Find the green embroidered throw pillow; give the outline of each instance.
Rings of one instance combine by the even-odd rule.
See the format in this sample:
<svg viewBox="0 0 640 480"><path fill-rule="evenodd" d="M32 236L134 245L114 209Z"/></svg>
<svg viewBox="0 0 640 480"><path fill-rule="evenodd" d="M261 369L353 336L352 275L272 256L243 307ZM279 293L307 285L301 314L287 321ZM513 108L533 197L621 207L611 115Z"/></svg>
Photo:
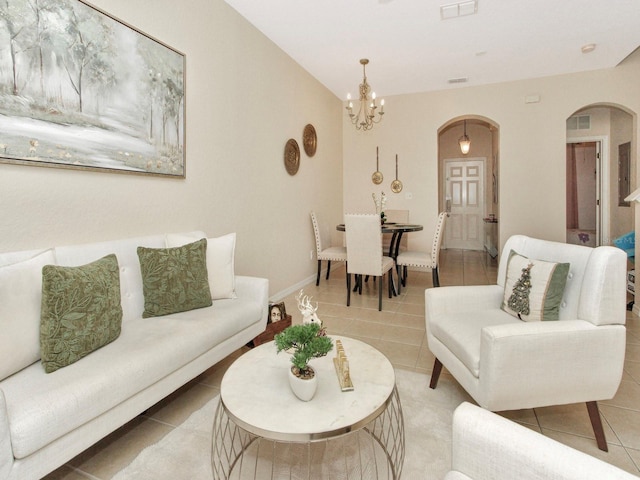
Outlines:
<svg viewBox="0 0 640 480"><path fill-rule="evenodd" d="M140 262L143 283L144 305L143 318L159 316L211 306L212 300L208 279L206 257L207 239L203 239L180 247L161 249L138 247L137 251Z"/></svg>
<svg viewBox="0 0 640 480"><path fill-rule="evenodd" d="M113 341L120 335L122 319L118 258L112 254L87 265L75 267L45 265L42 269L42 298L40 332L41 361L46 373L50 373L75 362L97 349Z"/></svg>
<svg viewBox="0 0 640 480"><path fill-rule="evenodd" d="M504 296L501 308L508 313L525 321L558 320L560 307L565 289L568 272L570 267L570 263L557 263L527 258L511 250L509 257L507 267Z"/></svg>

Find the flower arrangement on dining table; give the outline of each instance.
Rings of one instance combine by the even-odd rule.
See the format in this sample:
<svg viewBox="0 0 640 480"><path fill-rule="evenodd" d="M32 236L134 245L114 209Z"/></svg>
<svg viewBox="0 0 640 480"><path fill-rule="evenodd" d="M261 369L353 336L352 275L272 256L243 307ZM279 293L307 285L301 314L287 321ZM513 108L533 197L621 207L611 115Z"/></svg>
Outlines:
<svg viewBox="0 0 640 480"><path fill-rule="evenodd" d="M385 210L386 204L386 196L384 192L381 192L379 199L374 192L372 195L374 203L376 209L376 213L380 215L382 225L386 222Z"/></svg>

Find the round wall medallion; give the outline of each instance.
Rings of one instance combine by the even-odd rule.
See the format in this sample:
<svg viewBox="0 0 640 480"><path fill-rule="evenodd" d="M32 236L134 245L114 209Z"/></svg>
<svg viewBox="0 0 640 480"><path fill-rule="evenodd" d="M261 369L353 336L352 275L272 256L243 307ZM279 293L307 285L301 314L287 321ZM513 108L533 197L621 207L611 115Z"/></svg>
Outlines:
<svg viewBox="0 0 640 480"><path fill-rule="evenodd" d="M397 179L391 183L391 188L392 192L397 193L401 192L403 188L403 185L401 181Z"/></svg>
<svg viewBox="0 0 640 480"><path fill-rule="evenodd" d="M316 152L317 144L317 137L315 129L312 124L308 124L304 127L303 134L303 143L304 149L306 153L309 157L313 157Z"/></svg>
<svg viewBox="0 0 640 480"><path fill-rule="evenodd" d="M372 182L377 185L381 184L383 180L383 176L381 172L377 171L372 174Z"/></svg>
<svg viewBox="0 0 640 480"><path fill-rule="evenodd" d="M289 139L286 144L284 152L284 161L285 167L287 171L290 175L294 175L298 172L300 160L300 150L298 144L295 139Z"/></svg>

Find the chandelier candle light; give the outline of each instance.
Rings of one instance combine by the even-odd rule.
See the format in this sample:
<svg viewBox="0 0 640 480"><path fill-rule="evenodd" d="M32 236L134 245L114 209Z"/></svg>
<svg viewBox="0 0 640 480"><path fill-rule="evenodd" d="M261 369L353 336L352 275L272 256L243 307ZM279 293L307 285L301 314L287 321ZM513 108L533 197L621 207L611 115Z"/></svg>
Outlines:
<svg viewBox="0 0 640 480"><path fill-rule="evenodd" d="M353 114L353 104L350 93L347 97L348 103L346 107L352 123L359 130L368 130L373 128L374 124L380 122L384 113L384 98L380 102L380 111L375 114L378 107L376 103L376 95L373 91L371 95L371 100L369 100L369 94L371 88L367 81L366 72L366 66L370 61L367 59L361 59L360 62L363 66L363 81L359 86L360 107L357 114Z"/></svg>

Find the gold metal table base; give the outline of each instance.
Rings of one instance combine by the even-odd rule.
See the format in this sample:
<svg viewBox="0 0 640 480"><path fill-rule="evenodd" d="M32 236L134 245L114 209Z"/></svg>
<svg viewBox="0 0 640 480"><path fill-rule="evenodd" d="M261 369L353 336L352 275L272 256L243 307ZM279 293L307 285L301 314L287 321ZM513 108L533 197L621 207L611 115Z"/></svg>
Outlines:
<svg viewBox="0 0 640 480"><path fill-rule="evenodd" d="M307 480L318 479L390 479L397 480L401 475L405 451L404 423L400 399L395 386L390 400L379 416L362 428L338 436L303 442L298 441L274 440L252 434L235 424L227 413L222 400L218 405L214 421L212 448L212 467L214 480L245 479L303 479Z"/></svg>

